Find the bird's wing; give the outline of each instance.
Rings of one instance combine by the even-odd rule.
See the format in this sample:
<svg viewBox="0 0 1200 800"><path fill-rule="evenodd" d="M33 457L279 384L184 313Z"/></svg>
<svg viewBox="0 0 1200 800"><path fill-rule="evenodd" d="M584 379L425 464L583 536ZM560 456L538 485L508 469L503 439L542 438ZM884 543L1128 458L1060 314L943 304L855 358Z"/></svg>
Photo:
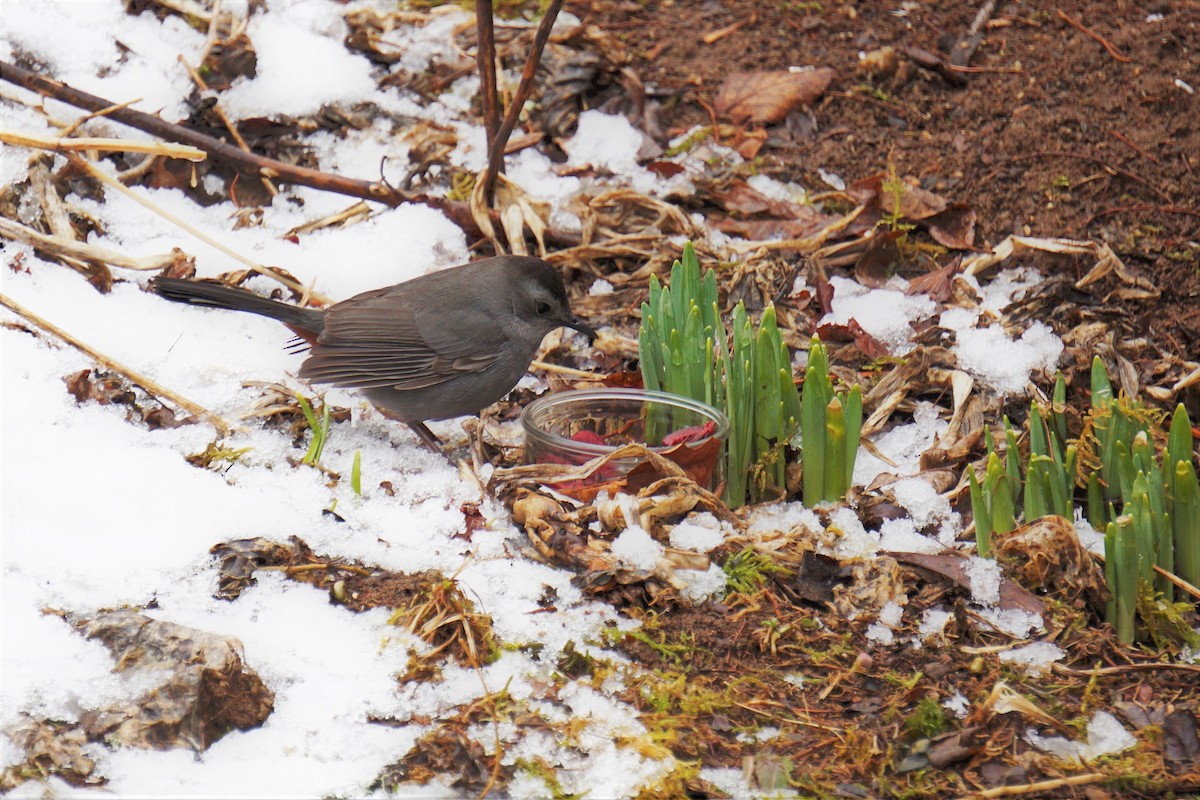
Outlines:
<svg viewBox="0 0 1200 800"><path fill-rule="evenodd" d="M351 388L377 388L418 389L440 384L457 376L486 369L498 360L504 343L492 332L486 333L478 329L485 326L457 325L453 315L434 315L427 305L416 309L407 297L391 288L366 293L333 306L326 313L324 330L301 369L301 378ZM462 335L465 328L475 330L474 335Z"/></svg>

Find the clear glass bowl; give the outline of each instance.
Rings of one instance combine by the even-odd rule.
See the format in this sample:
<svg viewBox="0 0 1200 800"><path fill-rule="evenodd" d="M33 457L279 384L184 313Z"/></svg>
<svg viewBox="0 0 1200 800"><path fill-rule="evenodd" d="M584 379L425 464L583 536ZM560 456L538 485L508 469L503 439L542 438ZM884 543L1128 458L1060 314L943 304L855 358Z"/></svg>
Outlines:
<svg viewBox="0 0 1200 800"><path fill-rule="evenodd" d="M525 408L521 418L525 440L524 463L550 463L580 465L630 443L642 443L680 464L696 482L710 489L717 489L722 479L724 440L728 437L729 422L722 412L701 402L669 393L643 390L614 388L565 391L541 397ZM640 460L635 458L612 462L585 483L603 483L624 475L636 467ZM669 436L685 429L696 429L711 422L711 433L696 441L671 446ZM669 437L667 446L663 445L663 436Z"/></svg>

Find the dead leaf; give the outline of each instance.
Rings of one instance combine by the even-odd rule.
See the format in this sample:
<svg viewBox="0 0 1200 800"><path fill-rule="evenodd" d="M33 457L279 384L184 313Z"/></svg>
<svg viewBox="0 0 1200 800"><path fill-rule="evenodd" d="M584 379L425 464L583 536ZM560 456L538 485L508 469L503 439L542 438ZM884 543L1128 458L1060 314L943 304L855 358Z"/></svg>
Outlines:
<svg viewBox="0 0 1200 800"><path fill-rule="evenodd" d="M971 583L966 571L968 560L965 555L948 551L936 554L888 551L886 555L893 557L899 562L937 574L947 578L969 592L971 588ZM1001 576L999 608L1003 610L1018 610L1034 614L1043 615L1044 605L1042 601L1006 576Z"/></svg>
<svg viewBox="0 0 1200 800"><path fill-rule="evenodd" d="M956 257L945 265L925 274L914 277L909 282L906 293L910 295L923 294L927 295L936 302L944 303L950 299L952 295L954 277L958 274L961 264L961 258Z"/></svg>
<svg viewBox="0 0 1200 800"><path fill-rule="evenodd" d="M1181 709L1168 714L1162 724L1163 738L1163 753L1165 760L1179 764L1191 763L1193 767L1200 766L1200 727L1198 727L1196 716L1190 711Z"/></svg>
<svg viewBox="0 0 1200 800"><path fill-rule="evenodd" d="M900 239L906 234L902 230L882 230L866 240L867 247L855 264L854 277L861 284L874 289L883 288L895 273L896 266L902 261L899 245Z"/></svg>
<svg viewBox="0 0 1200 800"><path fill-rule="evenodd" d="M974 247L976 212L965 203L953 203L944 210L925 221L932 238L940 244L953 249L970 249Z"/></svg>
<svg viewBox="0 0 1200 800"><path fill-rule="evenodd" d="M721 86L714 102L715 112L738 123L773 124L780 122L795 108L810 104L823 94L835 74L831 68L820 68L804 72L770 71L737 72L729 74Z"/></svg>
<svg viewBox="0 0 1200 800"><path fill-rule="evenodd" d="M803 211L802 207L789 201L770 198L752 187L745 180L733 180L721 187L711 186L708 191L708 197L720 204L727 212L748 215L767 213L777 217L794 218ZM811 210L809 215L815 215Z"/></svg>
<svg viewBox="0 0 1200 800"><path fill-rule="evenodd" d="M885 357L890 353L885 346L863 329L856 319L851 318L846 325L829 323L817 327L816 333L823 341L832 342L853 342L857 349L870 358L875 359Z"/></svg>

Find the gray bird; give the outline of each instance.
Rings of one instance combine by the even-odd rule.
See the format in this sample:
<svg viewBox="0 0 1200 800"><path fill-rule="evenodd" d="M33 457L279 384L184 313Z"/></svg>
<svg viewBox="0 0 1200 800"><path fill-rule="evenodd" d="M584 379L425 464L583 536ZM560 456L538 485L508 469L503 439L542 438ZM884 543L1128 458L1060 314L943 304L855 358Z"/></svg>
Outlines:
<svg viewBox="0 0 1200 800"><path fill-rule="evenodd" d="M594 339L597 332L571 311L562 278L555 268L539 258L505 255L424 275L400 284L363 293L323 310L299 307L264 298L249 291L220 284L159 277L149 283L151 290L172 301L249 312L282 321L312 348L300 371L301 379L357 390L388 415L405 423L430 447L440 453L442 444L423 422L473 414L504 397L526 372L544 336L558 327L570 327Z"/></svg>

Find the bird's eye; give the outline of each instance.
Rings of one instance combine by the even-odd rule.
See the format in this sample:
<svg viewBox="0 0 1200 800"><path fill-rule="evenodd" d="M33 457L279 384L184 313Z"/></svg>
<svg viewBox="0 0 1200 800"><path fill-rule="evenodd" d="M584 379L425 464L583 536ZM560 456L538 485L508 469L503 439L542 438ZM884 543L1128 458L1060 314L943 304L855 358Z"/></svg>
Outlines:
<svg viewBox="0 0 1200 800"><path fill-rule="evenodd" d="M544 301L538 301L536 305L536 310L537 314L542 315L548 314L550 312L551 308L550 304Z"/></svg>

